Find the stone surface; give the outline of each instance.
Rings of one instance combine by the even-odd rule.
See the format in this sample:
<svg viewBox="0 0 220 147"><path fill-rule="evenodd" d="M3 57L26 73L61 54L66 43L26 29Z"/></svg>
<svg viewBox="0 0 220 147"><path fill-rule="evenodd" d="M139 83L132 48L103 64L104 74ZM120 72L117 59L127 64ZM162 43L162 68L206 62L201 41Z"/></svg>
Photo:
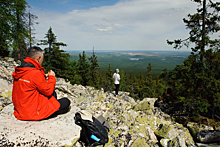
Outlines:
<svg viewBox="0 0 220 147"><path fill-rule="evenodd" d="M197 138L199 142L204 143L212 143L219 142L220 144L220 130L204 130L200 131L197 135Z"/></svg>
<svg viewBox="0 0 220 147"><path fill-rule="evenodd" d="M211 126L209 126L202 124L200 124L192 122L188 122L187 124L187 128L188 128L190 132L193 137L193 138L197 139L197 135L200 131L205 130L213 130L215 129Z"/></svg>
<svg viewBox="0 0 220 147"><path fill-rule="evenodd" d="M56 117L45 120L39 121L21 121L16 119L12 113L13 113L13 106L12 104L7 106L1 111L0 116L0 137L1 135L0 142L0 146L6 146L13 142L15 146L45 146L43 145L50 146L58 146L71 145L73 140L79 138L81 128L75 124L74 117L75 113L80 110L79 108L72 106L70 111L69 112L65 114L59 115ZM8 142L8 144L3 144L3 143L6 138Z"/></svg>

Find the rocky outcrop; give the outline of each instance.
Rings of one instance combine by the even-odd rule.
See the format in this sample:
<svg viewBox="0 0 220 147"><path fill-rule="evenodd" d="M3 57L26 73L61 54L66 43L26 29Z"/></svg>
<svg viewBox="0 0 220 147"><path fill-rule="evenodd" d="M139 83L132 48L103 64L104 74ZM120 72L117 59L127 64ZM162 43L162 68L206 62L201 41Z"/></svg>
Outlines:
<svg viewBox="0 0 220 147"><path fill-rule="evenodd" d="M45 146L61 146L68 145L72 144L72 141L76 141L79 137L81 128L74 123L74 116L77 111L79 111L79 108L72 106L71 110L67 113L62 115L59 115L56 117L45 120L39 121L21 121L16 119L13 115L13 105L11 104L9 105L8 105L1 111L0 116L0 139L0 146L12 146L10 145L19 146L40 146L38 147Z"/></svg>
<svg viewBox="0 0 220 147"><path fill-rule="evenodd" d="M87 86L85 87L81 85L73 85L61 78L57 78L56 90L58 98L67 97L71 100L71 109L68 113L60 115L56 117L45 120L35 122L31 121L20 121L15 119L12 113L13 111L13 106L11 102L11 92L12 84L11 73L17 63L13 62L10 64L6 64L8 69L10 70L7 75L2 74L0 69L1 80L3 81L4 85L0 86L1 97L0 98L2 110L0 112L0 146L4 144L4 143L9 146L75 146L82 146L76 141L79 137L81 127L75 125L74 119L75 113L80 110L88 110L95 118L101 114L107 119L111 127L109 133L109 141L105 146L126 146L133 147L142 146L157 147L161 146L166 147L173 147L182 146L180 147L197 146L189 130L190 126L185 127L181 124L174 122L169 115L154 107L155 98L146 98L141 101L136 101L131 97L130 97L128 92L119 92L119 97L116 98L112 92L106 92L102 89L96 91L93 87ZM196 129L192 128L196 134L201 129Z"/></svg>
<svg viewBox="0 0 220 147"><path fill-rule="evenodd" d="M204 130L200 131L197 135L197 139L200 141L198 142L207 143L220 142L220 131L218 130Z"/></svg>

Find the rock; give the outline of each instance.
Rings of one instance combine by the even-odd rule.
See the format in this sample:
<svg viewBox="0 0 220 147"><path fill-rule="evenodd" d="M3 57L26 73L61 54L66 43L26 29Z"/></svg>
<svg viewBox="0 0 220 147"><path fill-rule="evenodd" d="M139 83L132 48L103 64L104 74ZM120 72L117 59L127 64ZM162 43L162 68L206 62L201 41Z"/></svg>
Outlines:
<svg viewBox="0 0 220 147"><path fill-rule="evenodd" d="M200 143L196 143L197 147L219 147L220 145L220 144L215 143L213 144L206 144Z"/></svg>
<svg viewBox="0 0 220 147"><path fill-rule="evenodd" d="M171 140L163 138L160 140L160 144L164 147L168 147L168 142Z"/></svg>
<svg viewBox="0 0 220 147"><path fill-rule="evenodd" d="M220 142L220 130L202 130L204 131L200 131L197 135L197 138L199 142L204 143L216 143Z"/></svg>
<svg viewBox="0 0 220 147"><path fill-rule="evenodd" d="M178 144L183 147L186 146L194 146L194 142L192 137L188 130L189 129L184 128L182 124L175 123L171 123L169 121L161 123L159 127L155 130L155 134L160 137L163 138L169 139L170 141L170 143L174 144L175 141L175 147Z"/></svg>
<svg viewBox="0 0 220 147"><path fill-rule="evenodd" d="M211 126L208 126L203 124L199 124L194 122L188 122L187 124L187 128L188 128L191 134L195 141L196 139L197 141L197 135L200 131L205 130L213 130L215 129Z"/></svg>
<svg viewBox="0 0 220 147"><path fill-rule="evenodd" d="M143 100L137 104L134 108L135 111L141 111L150 110L152 107L151 103L150 105L149 99L145 99Z"/></svg>
<svg viewBox="0 0 220 147"><path fill-rule="evenodd" d="M6 90L11 91L12 91L12 86L14 86L10 83L7 82L9 81L2 79L0 79L0 84L1 82L0 87L0 91Z"/></svg>
<svg viewBox="0 0 220 147"><path fill-rule="evenodd" d="M13 144L16 146L40 146L38 147L45 146L57 146L72 145L72 142L80 137L80 132L81 128L77 125L75 124L74 117L76 112L80 110L80 109L74 106L72 106L70 111L69 112L65 114L59 115L57 117L48 119L47 120L37 121L21 121L16 119L13 115L13 106L12 104L5 107L4 107L0 114L0 134L1 138L0 141L0 145L2 144L4 146L10 146L8 145Z"/></svg>

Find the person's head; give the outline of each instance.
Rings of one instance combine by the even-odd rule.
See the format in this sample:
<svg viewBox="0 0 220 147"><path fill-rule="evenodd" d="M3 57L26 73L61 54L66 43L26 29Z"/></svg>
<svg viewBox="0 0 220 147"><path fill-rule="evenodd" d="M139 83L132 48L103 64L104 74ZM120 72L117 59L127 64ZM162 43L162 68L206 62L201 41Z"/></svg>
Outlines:
<svg viewBox="0 0 220 147"><path fill-rule="evenodd" d="M158 99L162 99L161 95L158 95Z"/></svg>
<svg viewBox="0 0 220 147"><path fill-rule="evenodd" d="M27 57L29 57L35 60L41 65L43 61L44 56L44 52L40 47L34 46L28 49Z"/></svg>
<svg viewBox="0 0 220 147"><path fill-rule="evenodd" d="M115 73L119 73L119 69L114 70L117 72Z"/></svg>

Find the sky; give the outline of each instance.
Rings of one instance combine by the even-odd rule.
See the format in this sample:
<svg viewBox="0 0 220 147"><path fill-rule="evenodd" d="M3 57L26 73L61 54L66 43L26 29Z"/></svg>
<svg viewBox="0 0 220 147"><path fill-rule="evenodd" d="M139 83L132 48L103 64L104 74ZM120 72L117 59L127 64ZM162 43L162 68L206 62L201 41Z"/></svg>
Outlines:
<svg viewBox="0 0 220 147"><path fill-rule="evenodd" d="M93 50L93 46L95 50L152 50L159 51L174 50L172 46L166 44L166 40L183 39L187 38L189 30L187 30L183 22L183 18L187 18L187 15L196 13L196 9L198 4L189 0L26 0L30 7L30 12L39 17L34 21L40 23L34 25L36 40L43 40L50 27L57 37L57 41L67 44L67 47L60 47L64 50ZM191 50L189 49L183 48L182 50Z"/></svg>

